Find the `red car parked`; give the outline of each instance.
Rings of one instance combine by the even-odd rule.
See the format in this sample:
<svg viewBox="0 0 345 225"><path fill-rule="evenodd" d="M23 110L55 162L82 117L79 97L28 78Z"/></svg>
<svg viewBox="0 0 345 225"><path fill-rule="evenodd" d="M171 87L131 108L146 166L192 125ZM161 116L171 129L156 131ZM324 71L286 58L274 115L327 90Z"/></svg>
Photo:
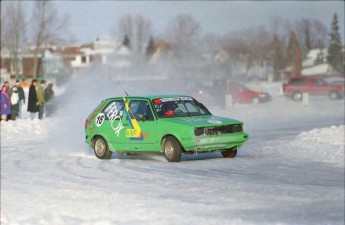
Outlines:
<svg viewBox="0 0 345 225"><path fill-rule="evenodd" d="M269 93L254 90L250 89L244 85L237 81L230 81L228 84L228 94L232 96L232 102L235 103L252 103L256 104L258 103L267 102L271 100L271 97Z"/></svg>
<svg viewBox="0 0 345 225"><path fill-rule="evenodd" d="M338 84L327 82L324 77L316 76L312 76L310 77L304 77L292 78L288 80L288 82L283 84L283 90L285 95L290 97L294 100L302 100L303 93L307 93L311 95L328 95L330 99L341 99L344 95L344 84Z"/></svg>

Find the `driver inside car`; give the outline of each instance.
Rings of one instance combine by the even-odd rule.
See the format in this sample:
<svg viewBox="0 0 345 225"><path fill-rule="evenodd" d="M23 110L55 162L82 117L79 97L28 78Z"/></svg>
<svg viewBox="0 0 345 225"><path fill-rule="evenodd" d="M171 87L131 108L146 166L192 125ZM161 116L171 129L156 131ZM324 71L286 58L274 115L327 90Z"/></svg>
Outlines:
<svg viewBox="0 0 345 225"><path fill-rule="evenodd" d="M174 116L175 114L175 106L172 104L168 104L165 106L165 110L164 111L166 116Z"/></svg>

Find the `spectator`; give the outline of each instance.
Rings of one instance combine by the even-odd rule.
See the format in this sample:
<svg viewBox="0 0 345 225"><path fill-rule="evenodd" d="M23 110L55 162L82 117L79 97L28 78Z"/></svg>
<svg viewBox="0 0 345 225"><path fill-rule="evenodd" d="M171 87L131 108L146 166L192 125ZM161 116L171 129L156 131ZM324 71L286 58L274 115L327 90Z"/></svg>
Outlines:
<svg viewBox="0 0 345 225"><path fill-rule="evenodd" d="M3 120L7 121L8 116L11 114L11 105L10 100L7 89L6 85L3 85L1 89L1 120Z"/></svg>
<svg viewBox="0 0 345 225"><path fill-rule="evenodd" d="M11 89L10 85L8 81L5 81L4 84L6 87L6 91L9 97L11 94ZM8 114L7 119L8 121L10 119L11 115L12 114Z"/></svg>
<svg viewBox="0 0 345 225"><path fill-rule="evenodd" d="M24 80L23 78L18 86L19 99L19 103L18 118L21 119L22 119L22 105L25 104L25 93L23 89L24 81Z"/></svg>
<svg viewBox="0 0 345 225"><path fill-rule="evenodd" d="M19 92L18 88L19 86L19 82L18 79L11 89L11 93L10 97L11 103L11 118L12 120L16 120L17 114L18 116L19 108Z"/></svg>
<svg viewBox="0 0 345 225"><path fill-rule="evenodd" d="M37 88L37 80L35 79L33 79L29 89L28 104L28 112L30 112L30 118L33 120L36 116L36 114L39 110L37 95L36 86Z"/></svg>
<svg viewBox="0 0 345 225"><path fill-rule="evenodd" d="M45 100L44 91L46 82L45 80L41 80L40 85L38 85L37 90L37 96L39 108L39 119L43 119L43 117L45 109Z"/></svg>
<svg viewBox="0 0 345 225"><path fill-rule="evenodd" d="M47 117L51 116L54 110L54 105L52 101L55 94L53 88L53 84L50 82L48 82L48 84L45 90L44 95L45 93L46 110L46 117Z"/></svg>
<svg viewBox="0 0 345 225"><path fill-rule="evenodd" d="M11 93L10 94L11 90L11 89L8 81L5 81L4 84L5 87L6 85L6 91L8 95L9 97Z"/></svg>

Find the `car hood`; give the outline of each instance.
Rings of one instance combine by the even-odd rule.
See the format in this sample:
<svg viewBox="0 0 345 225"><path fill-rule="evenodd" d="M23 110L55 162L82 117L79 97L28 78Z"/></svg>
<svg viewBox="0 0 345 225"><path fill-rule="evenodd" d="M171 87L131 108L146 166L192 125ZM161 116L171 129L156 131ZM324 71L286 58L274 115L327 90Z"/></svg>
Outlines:
<svg viewBox="0 0 345 225"><path fill-rule="evenodd" d="M209 116L201 116L185 117L165 118L164 120L167 122L172 123L176 123L185 125L193 127L202 127L215 126L219 126L231 124L242 124L242 122L240 121L229 118L225 118L211 115Z"/></svg>

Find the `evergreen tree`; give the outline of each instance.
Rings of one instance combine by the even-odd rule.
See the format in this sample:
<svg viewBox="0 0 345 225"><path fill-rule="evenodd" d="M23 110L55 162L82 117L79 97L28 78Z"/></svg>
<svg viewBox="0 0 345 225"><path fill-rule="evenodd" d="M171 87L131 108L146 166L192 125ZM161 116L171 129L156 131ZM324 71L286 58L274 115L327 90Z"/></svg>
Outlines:
<svg viewBox="0 0 345 225"><path fill-rule="evenodd" d="M123 45L130 49L131 49L130 42L130 40L127 34L126 34L122 43Z"/></svg>
<svg viewBox="0 0 345 225"><path fill-rule="evenodd" d="M343 56L341 38L339 31L338 19L337 14L334 14L331 27L330 40L330 41L328 49L328 61L333 67L336 71L340 72L344 72Z"/></svg>
<svg viewBox="0 0 345 225"><path fill-rule="evenodd" d="M155 43L151 35L147 48L146 49L147 58L148 57L152 57L153 53L154 55L155 49Z"/></svg>

